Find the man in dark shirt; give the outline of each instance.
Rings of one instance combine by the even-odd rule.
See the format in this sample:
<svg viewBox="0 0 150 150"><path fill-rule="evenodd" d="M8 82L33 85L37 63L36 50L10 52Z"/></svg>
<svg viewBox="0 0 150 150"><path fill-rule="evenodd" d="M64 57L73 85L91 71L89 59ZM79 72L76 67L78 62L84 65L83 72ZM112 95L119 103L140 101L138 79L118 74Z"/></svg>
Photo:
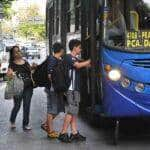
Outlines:
<svg viewBox="0 0 150 150"><path fill-rule="evenodd" d="M48 137L52 138L56 138L58 137L58 133L57 132L53 130L53 120L57 114L61 113L59 112L64 112L64 109L63 100L62 96L57 94L54 90L52 83L51 84L50 88L46 88L45 90L47 94L47 119L46 123L42 125L42 128L47 131ZM64 55L64 49L61 43L55 43L53 46L53 51L54 55L50 56L49 55L48 62L48 67L47 69L48 73L48 77L51 82L52 80L52 74L55 66L61 61L61 57Z"/></svg>
<svg viewBox="0 0 150 150"><path fill-rule="evenodd" d="M90 60L84 61L79 61L78 57L81 53L81 41L74 39L69 42L69 46L71 53L66 55L65 59L69 67L69 74L71 79L71 83L69 88L66 94L67 98L67 103L68 103L66 107L66 115L64 121L63 128L60 135L59 136L59 140L61 140L63 142L82 141L84 141L87 139L78 132L77 127L77 115L79 110L80 96L80 81L79 74L80 68L86 67L90 66L91 61ZM67 132L70 124L72 132L70 136L71 137L69 137Z"/></svg>

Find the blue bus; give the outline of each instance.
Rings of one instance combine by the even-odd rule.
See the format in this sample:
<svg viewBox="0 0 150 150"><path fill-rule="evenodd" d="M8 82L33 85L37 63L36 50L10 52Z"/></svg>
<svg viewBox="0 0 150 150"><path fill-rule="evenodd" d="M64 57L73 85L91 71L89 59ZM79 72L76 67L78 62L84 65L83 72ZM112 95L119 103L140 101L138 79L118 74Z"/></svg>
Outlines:
<svg viewBox="0 0 150 150"><path fill-rule="evenodd" d="M68 51L68 43L70 39L75 38L81 39L82 45L82 59L86 59L90 57L92 61L92 67L89 69L82 70L81 77L81 110L88 110L91 115L98 114L101 116L106 116L115 119L115 124L114 141L116 144L118 137L120 119L126 117L142 117L150 116L150 42L150 1L148 0L89 0L47 0L47 13L46 17L47 41L48 48L51 54L51 47L54 42L61 41L66 47L66 54Z"/></svg>

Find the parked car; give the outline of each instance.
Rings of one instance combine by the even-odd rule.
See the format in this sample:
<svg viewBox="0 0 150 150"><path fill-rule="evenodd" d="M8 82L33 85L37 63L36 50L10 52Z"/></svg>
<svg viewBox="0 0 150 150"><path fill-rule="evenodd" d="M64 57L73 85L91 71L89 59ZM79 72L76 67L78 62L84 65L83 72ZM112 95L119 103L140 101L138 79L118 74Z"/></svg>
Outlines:
<svg viewBox="0 0 150 150"><path fill-rule="evenodd" d="M10 52L6 51L6 48L4 44L2 43L0 43L0 77L3 77L3 80L8 70L9 62L9 53Z"/></svg>
<svg viewBox="0 0 150 150"><path fill-rule="evenodd" d="M30 57L32 57L33 60L36 56L39 60L40 58L40 54L39 49L38 49L35 47L28 47L26 52L27 58L28 59Z"/></svg>

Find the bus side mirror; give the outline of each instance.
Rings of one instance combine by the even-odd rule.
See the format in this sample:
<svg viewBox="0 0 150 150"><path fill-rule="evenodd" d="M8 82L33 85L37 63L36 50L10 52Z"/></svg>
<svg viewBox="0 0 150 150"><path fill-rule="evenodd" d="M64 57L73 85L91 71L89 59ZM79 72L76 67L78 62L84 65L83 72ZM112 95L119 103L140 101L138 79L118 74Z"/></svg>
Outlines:
<svg viewBox="0 0 150 150"><path fill-rule="evenodd" d="M139 29L139 16L137 12L135 11L130 11L130 29L136 31L140 30Z"/></svg>

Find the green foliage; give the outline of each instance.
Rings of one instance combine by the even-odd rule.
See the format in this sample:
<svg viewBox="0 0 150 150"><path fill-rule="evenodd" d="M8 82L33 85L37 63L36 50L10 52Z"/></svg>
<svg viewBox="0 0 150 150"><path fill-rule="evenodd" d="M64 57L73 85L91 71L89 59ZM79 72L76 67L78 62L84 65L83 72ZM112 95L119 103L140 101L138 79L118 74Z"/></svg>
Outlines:
<svg viewBox="0 0 150 150"><path fill-rule="evenodd" d="M20 24L18 25L18 29L17 31L20 36L27 38L31 37L35 37L37 40L41 40L45 39L45 27L44 23L41 22L41 23L36 22L35 20L37 17L41 17L42 20L42 16L40 16L39 11L39 9L37 5L32 5L28 7L28 9L23 10L19 10L18 15L19 21L20 19Z"/></svg>
<svg viewBox="0 0 150 150"><path fill-rule="evenodd" d="M11 9L11 2L16 0L0 0L0 3L2 3L4 8L6 20L11 22L11 20L12 16L16 16L19 21L19 25L18 23L15 27L13 25L9 27L11 32L15 34L13 35L18 35L27 39L30 37L34 37L38 40L42 40L45 39L45 27L43 19L44 21L44 16L41 16L40 12L39 14L39 7L35 4L36 5L31 5L27 8L22 10L21 6L19 9L15 10ZM38 18L42 19L38 21L37 20ZM5 28L5 25L4 26ZM7 31L7 28L6 29Z"/></svg>
<svg viewBox="0 0 150 150"><path fill-rule="evenodd" d="M30 37L34 37L39 40L43 40L45 37L45 25L44 24L40 24L26 23L22 23L24 24L20 24L18 28L18 33L21 37L22 36L26 38Z"/></svg>
<svg viewBox="0 0 150 150"><path fill-rule="evenodd" d="M3 7L4 17L9 18L11 12L10 9L12 1L15 1L13 0L0 0L0 4L1 3Z"/></svg>

